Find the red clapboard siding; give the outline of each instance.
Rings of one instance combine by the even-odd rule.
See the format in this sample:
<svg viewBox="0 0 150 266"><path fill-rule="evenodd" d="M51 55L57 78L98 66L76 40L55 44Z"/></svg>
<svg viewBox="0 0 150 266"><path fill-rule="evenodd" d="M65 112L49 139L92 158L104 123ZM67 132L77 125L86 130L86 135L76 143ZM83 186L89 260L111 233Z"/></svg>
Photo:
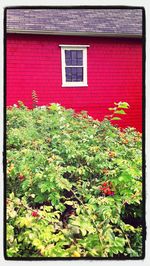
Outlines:
<svg viewBox="0 0 150 266"><path fill-rule="evenodd" d="M140 131L142 130L142 44L140 40L115 38L62 36L48 36L8 34L7 39L7 60L6 64L7 70L7 83L6 87L7 91L7 105L11 105L20 100L30 107L32 107L32 91L36 89L39 100L39 105L46 105L53 102L57 102L66 107L73 108L77 111L83 110L87 110L90 115L101 120L109 113L107 108L113 106L114 101L126 101L131 105L127 115L122 117L122 120L115 123L122 127L131 126ZM66 88L62 87L61 64L61 53L59 44L87 44L91 46L88 49L88 87L75 87Z"/></svg>

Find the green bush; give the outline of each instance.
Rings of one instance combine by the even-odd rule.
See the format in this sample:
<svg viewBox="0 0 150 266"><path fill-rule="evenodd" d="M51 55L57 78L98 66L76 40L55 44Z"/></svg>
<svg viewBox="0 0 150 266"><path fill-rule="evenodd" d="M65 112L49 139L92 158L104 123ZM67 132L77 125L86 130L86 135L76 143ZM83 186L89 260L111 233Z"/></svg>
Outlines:
<svg viewBox="0 0 150 266"><path fill-rule="evenodd" d="M7 257L113 257L117 258L128 257L142 257L142 169L141 134L133 128L127 128L122 130L105 119L101 122L93 119L86 112L76 113L71 109L66 109L58 104L52 104L47 107L37 107L30 110L20 102L18 107L7 108L7 228Z"/></svg>

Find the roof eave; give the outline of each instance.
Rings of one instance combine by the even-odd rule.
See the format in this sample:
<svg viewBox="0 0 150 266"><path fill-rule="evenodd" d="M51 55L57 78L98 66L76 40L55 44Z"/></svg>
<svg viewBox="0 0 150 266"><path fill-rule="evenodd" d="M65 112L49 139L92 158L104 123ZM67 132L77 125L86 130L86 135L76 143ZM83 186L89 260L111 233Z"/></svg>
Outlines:
<svg viewBox="0 0 150 266"><path fill-rule="evenodd" d="M7 29L7 33L25 34L49 35L58 35L75 36L82 36L105 37L116 37L133 38L142 38L142 36L141 34L123 33L107 33L101 32L103 33L93 32L63 32L57 31L39 30L29 30Z"/></svg>

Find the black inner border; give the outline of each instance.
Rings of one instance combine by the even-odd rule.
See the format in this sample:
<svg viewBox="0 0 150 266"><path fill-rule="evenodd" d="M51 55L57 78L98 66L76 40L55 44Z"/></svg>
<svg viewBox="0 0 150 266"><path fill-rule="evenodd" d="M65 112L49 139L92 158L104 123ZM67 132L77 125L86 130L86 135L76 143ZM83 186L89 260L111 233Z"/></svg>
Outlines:
<svg viewBox="0 0 150 266"><path fill-rule="evenodd" d="M7 179L6 170L6 100L7 96L6 85L7 87L6 80L6 43L7 35L6 31L7 13L7 9L141 9L142 11L142 167L143 181L142 186L143 208L142 212L143 214L143 222L142 227L143 225L142 236L142 254L140 257L122 258L117 259L118 260L140 260L145 258L145 251L146 229L146 220L145 213L146 215L145 198L145 168L146 164L145 157L145 125L146 105L145 82L145 73L146 51L145 47L146 43L146 27L145 8L141 6L128 6L120 5L108 6L110 5L104 6L87 6L89 5L81 6L27 6L21 5L23 6L14 6L8 7L10 6L4 8L4 19L3 23L4 27L4 33L3 31L4 37L3 36L4 44L4 100L3 110L4 118L4 124L3 147L3 162L4 184L4 203L3 212L4 216L3 231L3 246L4 256L5 260L24 261L29 261L60 260L91 260L89 261L96 260L116 260L116 259L107 257L108 258L98 257L82 257L76 258L70 257L66 258L62 257L42 257L44 258L24 257L21 258L17 257L8 257L6 253L6 194L7 188L6 177Z"/></svg>

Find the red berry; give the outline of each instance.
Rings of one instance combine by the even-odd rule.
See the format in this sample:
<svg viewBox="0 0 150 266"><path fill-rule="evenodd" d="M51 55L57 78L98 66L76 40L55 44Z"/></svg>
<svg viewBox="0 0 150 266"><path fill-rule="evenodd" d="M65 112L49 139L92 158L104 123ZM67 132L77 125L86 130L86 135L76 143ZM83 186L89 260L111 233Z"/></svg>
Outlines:
<svg viewBox="0 0 150 266"><path fill-rule="evenodd" d="M19 177L20 182L21 180L22 182L25 178L25 176L21 175Z"/></svg>
<svg viewBox="0 0 150 266"><path fill-rule="evenodd" d="M107 186L107 182L105 182L101 185L104 186L106 187Z"/></svg>
<svg viewBox="0 0 150 266"><path fill-rule="evenodd" d="M112 195L112 191L110 190L108 190L107 195Z"/></svg>
<svg viewBox="0 0 150 266"><path fill-rule="evenodd" d="M39 215L37 211L33 211L32 214L33 217L38 217Z"/></svg>
<svg viewBox="0 0 150 266"><path fill-rule="evenodd" d="M110 195L111 191L109 187L105 187L107 188L104 190L104 192L106 195Z"/></svg>

